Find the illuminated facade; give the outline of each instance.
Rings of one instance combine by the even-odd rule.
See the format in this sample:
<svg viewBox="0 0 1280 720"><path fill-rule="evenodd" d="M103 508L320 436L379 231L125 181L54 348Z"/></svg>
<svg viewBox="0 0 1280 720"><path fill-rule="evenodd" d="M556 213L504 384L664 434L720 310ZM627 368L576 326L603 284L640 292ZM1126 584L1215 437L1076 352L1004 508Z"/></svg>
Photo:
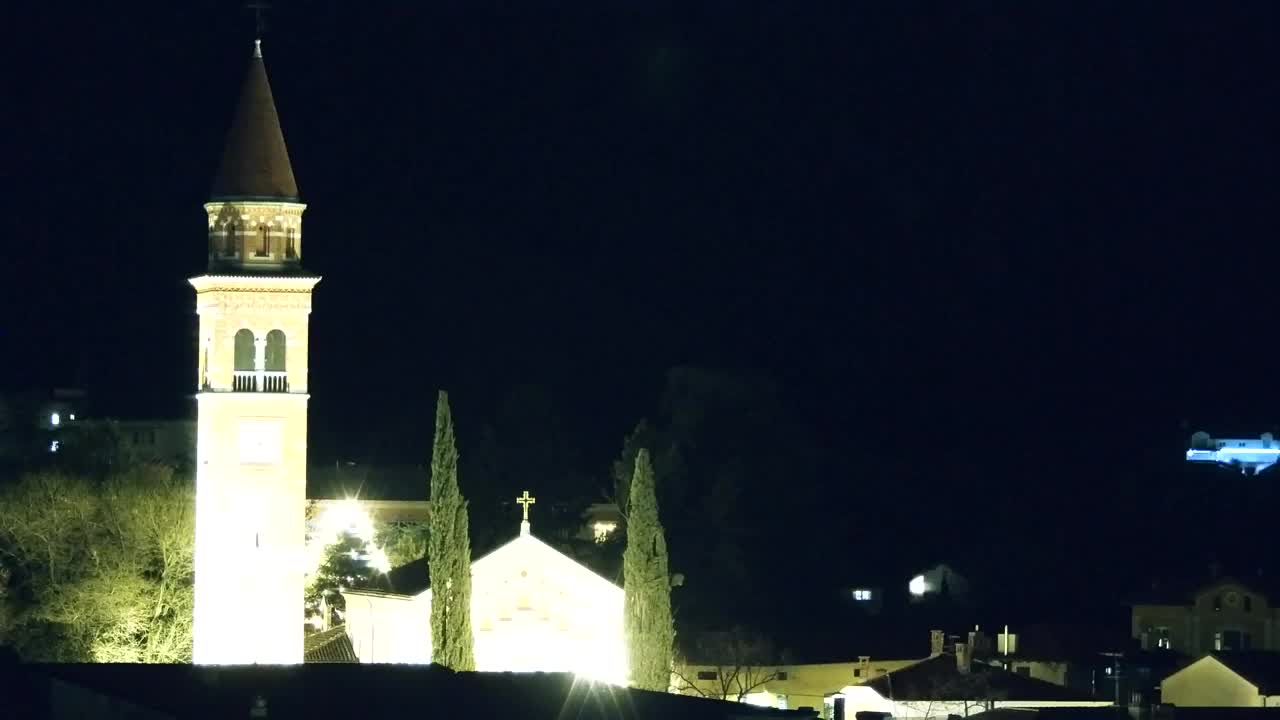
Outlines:
<svg viewBox="0 0 1280 720"><path fill-rule="evenodd" d="M1186 459L1190 462L1206 462L1227 465L1238 468L1245 473L1254 474L1276 463L1280 456L1280 440L1275 439L1271 433L1265 433L1255 439L1215 439L1203 432L1197 432L1191 437L1191 446L1186 452Z"/></svg>
<svg viewBox="0 0 1280 720"><path fill-rule="evenodd" d="M196 536L195 565L194 661L199 664L292 664L302 660L308 368L308 327L312 289L319 279L300 268L302 210L260 51L256 46L207 211L208 272L192 279L199 319Z"/></svg>
<svg viewBox="0 0 1280 720"><path fill-rule="evenodd" d="M584 567L532 535L526 520L518 537L472 563L472 620L477 671L568 672L603 681L624 685L627 675L623 620L623 589ZM431 658L430 615L431 594L424 560L393 570L384 590L344 590L347 632L357 656L365 663L429 663Z"/></svg>

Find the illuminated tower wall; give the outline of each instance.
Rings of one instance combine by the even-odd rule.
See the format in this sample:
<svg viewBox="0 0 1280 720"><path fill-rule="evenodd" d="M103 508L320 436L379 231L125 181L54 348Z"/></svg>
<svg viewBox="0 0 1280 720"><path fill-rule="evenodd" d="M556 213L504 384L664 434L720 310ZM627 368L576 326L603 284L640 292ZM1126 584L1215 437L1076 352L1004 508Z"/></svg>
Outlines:
<svg viewBox="0 0 1280 720"><path fill-rule="evenodd" d="M301 217L305 208L298 195L260 51L255 49L210 202L206 204L208 239L208 273L192 279L199 319L194 661L199 664L288 664L302 661L308 365L308 327L312 290L319 278L301 269Z"/></svg>

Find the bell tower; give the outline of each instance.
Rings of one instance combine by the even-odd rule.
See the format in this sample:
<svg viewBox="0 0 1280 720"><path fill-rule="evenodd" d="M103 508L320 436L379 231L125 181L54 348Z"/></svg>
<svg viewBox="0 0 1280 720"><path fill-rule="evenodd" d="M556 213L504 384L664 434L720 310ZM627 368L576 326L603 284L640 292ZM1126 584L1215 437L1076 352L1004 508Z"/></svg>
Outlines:
<svg viewBox="0 0 1280 720"><path fill-rule="evenodd" d="M320 278L303 270L301 224L303 212L262 57L260 41L256 42L207 210L208 272L192 279L199 318L197 468L193 659L196 664L291 664L303 661L303 567L308 385L308 327L312 290Z"/></svg>

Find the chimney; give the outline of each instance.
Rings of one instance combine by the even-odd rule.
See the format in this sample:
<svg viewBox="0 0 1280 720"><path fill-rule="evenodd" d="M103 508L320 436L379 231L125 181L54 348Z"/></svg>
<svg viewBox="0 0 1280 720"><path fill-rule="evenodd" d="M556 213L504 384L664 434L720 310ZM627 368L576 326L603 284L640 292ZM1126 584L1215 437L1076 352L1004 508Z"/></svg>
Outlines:
<svg viewBox="0 0 1280 720"><path fill-rule="evenodd" d="M930 637L930 657L939 655L944 652L945 640L945 634L943 630L931 630Z"/></svg>
<svg viewBox="0 0 1280 720"><path fill-rule="evenodd" d="M970 651L975 656L983 656L989 653L988 638L980 629L976 624L974 630L969 633L968 638Z"/></svg>
<svg viewBox="0 0 1280 720"><path fill-rule="evenodd" d="M971 656L971 648L965 643L955 643L955 653L958 671L962 674L966 674L970 672Z"/></svg>

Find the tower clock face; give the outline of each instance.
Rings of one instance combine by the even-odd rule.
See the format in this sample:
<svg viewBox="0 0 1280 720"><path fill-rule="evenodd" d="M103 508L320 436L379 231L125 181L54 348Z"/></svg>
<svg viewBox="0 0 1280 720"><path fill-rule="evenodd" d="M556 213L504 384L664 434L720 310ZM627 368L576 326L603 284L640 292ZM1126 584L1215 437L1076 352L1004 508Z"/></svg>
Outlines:
<svg viewBox="0 0 1280 720"><path fill-rule="evenodd" d="M282 432L281 421L272 419L247 419L241 421L239 431L239 452L241 464L275 465L281 463L281 440Z"/></svg>

